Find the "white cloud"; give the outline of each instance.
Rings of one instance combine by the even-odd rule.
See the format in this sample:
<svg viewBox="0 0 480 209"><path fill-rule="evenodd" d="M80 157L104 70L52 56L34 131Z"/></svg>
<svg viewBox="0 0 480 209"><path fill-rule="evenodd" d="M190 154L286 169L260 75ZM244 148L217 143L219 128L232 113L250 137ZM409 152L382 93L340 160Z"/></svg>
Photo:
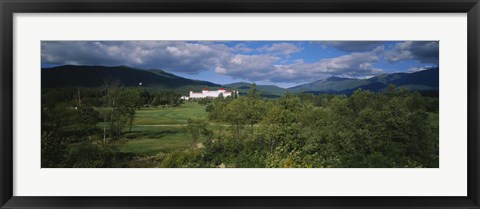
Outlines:
<svg viewBox="0 0 480 209"><path fill-rule="evenodd" d="M382 69L376 68L372 65L379 60L379 56L374 52L366 52L362 53L354 53L333 58L324 59L311 63L306 63L300 59L291 64L278 64L280 58L272 55L237 55L233 57L229 63L215 72L233 76L232 77L247 79L254 81L292 82L303 82L316 80L334 75L346 77L366 77L383 73Z"/></svg>
<svg viewBox="0 0 480 209"><path fill-rule="evenodd" d="M422 67L414 67L410 68L405 72L411 73L418 72L431 69L435 67L433 66L424 66Z"/></svg>
<svg viewBox="0 0 480 209"><path fill-rule="evenodd" d="M232 76L232 77L239 78L248 79L254 81L263 80L267 80L271 73L275 69L274 64L280 60L280 58L272 55L263 55L265 54L257 55L246 55L238 54L233 56L226 62L225 62L220 66L216 68L216 72Z"/></svg>
<svg viewBox="0 0 480 209"><path fill-rule="evenodd" d="M270 46L266 45L256 50L263 52L268 52L279 55L288 55L299 52L303 49L299 47L294 44L288 43L274 43Z"/></svg>
<svg viewBox="0 0 480 209"><path fill-rule="evenodd" d="M241 43L236 45L235 44L234 49L238 52L249 52L253 51L253 49L248 47L245 43Z"/></svg>
<svg viewBox="0 0 480 209"><path fill-rule="evenodd" d="M157 68L176 72L193 73L197 73L201 71L211 70L224 59L231 56L234 50L223 44L205 44L184 42L172 41L129 41L124 42L116 41L97 42L77 41L62 41L60 42L42 42L42 63L57 64L63 64L76 63L79 65L125 65L143 68Z"/></svg>
<svg viewBox="0 0 480 209"><path fill-rule="evenodd" d="M423 63L431 63L438 64L439 60L439 41L407 41L405 42L398 43L390 50L385 52L385 59L392 63L407 60L417 60Z"/></svg>
<svg viewBox="0 0 480 209"><path fill-rule="evenodd" d="M202 71L213 70L217 73L233 77L255 81L288 82L306 82L316 80L330 76L359 77L371 76L382 73L383 70L373 66L378 62L383 51L383 47L379 47L369 52L357 52L332 58L322 59L312 62L308 62L302 59L297 59L292 62L286 61L285 57L303 50L299 46L289 43L275 43L259 48L255 54L242 54L250 49L246 45L238 44L231 47L222 42L193 42L171 41L104 41L100 42L86 41L43 41L42 46L42 63L47 64L105 65L109 66L124 65L148 69L162 69L174 72L196 74Z"/></svg>
<svg viewBox="0 0 480 209"><path fill-rule="evenodd" d="M215 72L219 73L220 74L226 74L227 70L225 68L221 67L216 66L218 67L215 68Z"/></svg>

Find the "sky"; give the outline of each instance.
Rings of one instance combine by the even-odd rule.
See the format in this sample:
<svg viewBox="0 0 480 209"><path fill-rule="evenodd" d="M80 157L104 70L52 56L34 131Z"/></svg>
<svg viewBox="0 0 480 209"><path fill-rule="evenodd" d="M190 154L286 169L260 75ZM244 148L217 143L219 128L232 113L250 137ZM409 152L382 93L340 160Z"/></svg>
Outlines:
<svg viewBox="0 0 480 209"><path fill-rule="evenodd" d="M187 78L209 81L220 84L227 84L237 82L255 82L261 85L276 85L282 87L290 87L323 79L333 76L355 78L369 78L379 74L399 72L415 72L439 66L439 41L434 41L41 41L41 64L43 68L65 65L91 65L114 66L122 65L145 69L160 69Z"/></svg>

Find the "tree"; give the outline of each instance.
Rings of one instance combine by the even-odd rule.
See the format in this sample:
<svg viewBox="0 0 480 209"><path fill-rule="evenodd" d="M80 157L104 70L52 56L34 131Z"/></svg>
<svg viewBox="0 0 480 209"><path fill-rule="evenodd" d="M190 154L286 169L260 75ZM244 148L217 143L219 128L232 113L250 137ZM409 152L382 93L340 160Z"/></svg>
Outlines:
<svg viewBox="0 0 480 209"><path fill-rule="evenodd" d="M240 138L240 131L243 126L248 123L249 118L248 117L249 111L248 99L245 97L241 97L237 99L236 99L231 102L226 106L226 111L222 114L224 115L223 119L227 122L235 126L235 133L237 138Z"/></svg>
<svg viewBox="0 0 480 209"><path fill-rule="evenodd" d="M211 114L214 110L215 112L215 107L213 103L208 103L210 104L207 104L205 108L206 112L210 113Z"/></svg>
<svg viewBox="0 0 480 209"><path fill-rule="evenodd" d="M213 132L207 129L208 124L206 120L200 119L188 119L187 126L187 132L191 134L192 140L192 146L195 146L196 142L200 140L201 138L206 139L211 139Z"/></svg>
<svg viewBox="0 0 480 209"><path fill-rule="evenodd" d="M139 89L135 88L125 88L120 91L119 99L119 103L120 109L121 114L126 115L127 121L128 119L129 131L131 132L132 127L135 116L136 110L140 108L141 103L138 101L141 101L140 93Z"/></svg>
<svg viewBox="0 0 480 209"><path fill-rule="evenodd" d="M231 97L233 99L239 98L238 97L238 91L234 90L233 92L232 90Z"/></svg>
<svg viewBox="0 0 480 209"><path fill-rule="evenodd" d="M79 133L82 135L87 135L85 136L91 137L97 130L97 124L100 120L101 121L99 112L96 111L93 107L89 106L82 106L84 105L77 107L73 112L73 114L71 118L73 124L75 124Z"/></svg>
<svg viewBox="0 0 480 209"><path fill-rule="evenodd" d="M349 97L341 96L335 96L326 106L313 110L304 121L316 121L311 123L304 122L304 132L307 140L303 148L297 151L304 152L306 156L316 156L310 160L315 167L434 167L438 166L438 159L435 154L436 145L438 141L438 136L429 124L426 103L422 97L417 93L396 89L392 87L385 93L373 93L368 91L358 90Z"/></svg>
<svg viewBox="0 0 480 209"><path fill-rule="evenodd" d="M129 124L130 132L133 123L136 111L139 108L142 94L145 97L145 93L141 94L140 89L136 88L123 88L119 87L119 82L114 80L106 80L104 84L105 97L104 102L105 100L104 107L109 111L103 111L104 121L104 133L103 138L105 143L106 139L107 125L107 117L109 116L110 119L109 124L109 132L111 139L116 139L118 140L123 133L123 129Z"/></svg>
<svg viewBox="0 0 480 209"><path fill-rule="evenodd" d="M60 132L60 128L70 123L72 118L75 113L73 109L68 107L69 105L65 103L57 103L57 104L47 107L42 107L41 111L42 115L41 119L42 121L41 125L42 127L42 131L49 132L59 133Z"/></svg>
<svg viewBox="0 0 480 209"><path fill-rule="evenodd" d="M65 167L65 155L67 154L66 150L66 146L65 139L59 136L52 132L44 132L43 130L41 140L41 168L60 168Z"/></svg>
<svg viewBox="0 0 480 209"><path fill-rule="evenodd" d="M106 141L106 133L107 121L107 117L110 116L110 123L113 123L113 117L116 106L116 101L118 97L118 96L120 81L116 80L109 79L105 79L104 82L103 90L105 91L104 107L109 110L109 112L105 111L103 111L103 117L104 121L103 122L103 138L104 144Z"/></svg>
<svg viewBox="0 0 480 209"><path fill-rule="evenodd" d="M258 123L262 118L266 109L265 102L259 96L260 94L257 90L256 84L253 84L247 97L238 97L237 99L233 99L233 97L227 97L227 99L217 98L214 101L212 105L207 105L206 109L209 114L209 119L213 121L219 122L223 122L231 124L235 126L235 134L238 139L240 136L240 130L246 125L250 125L251 135L254 131L254 125Z"/></svg>
<svg viewBox="0 0 480 209"><path fill-rule="evenodd" d="M253 98L259 98L261 96L261 92L258 91L256 83L254 82L251 86L251 87L247 96Z"/></svg>
<svg viewBox="0 0 480 209"><path fill-rule="evenodd" d="M83 141L76 145L76 149L73 149L69 155L68 159L68 163L70 167L79 168L99 168L118 167L122 167L126 166L125 161L119 160L117 155L118 153L118 148L114 144L108 143L104 143L95 139L88 139Z"/></svg>
<svg viewBox="0 0 480 209"><path fill-rule="evenodd" d="M251 134L255 133L254 132L254 125L260 122L264 116L266 111L267 111L267 107L264 100L258 97L254 96L250 97L246 97L246 102L249 107L245 112L246 116L246 123L250 125Z"/></svg>
<svg viewBox="0 0 480 209"><path fill-rule="evenodd" d="M303 104L299 98L290 94L288 94L281 98L268 109L265 116L262 120L258 129L258 137L267 143L272 153L276 145L280 144L286 148L284 151L289 152L294 149L300 147L304 141L301 135L303 126L301 123L302 112L308 107Z"/></svg>
<svg viewBox="0 0 480 209"><path fill-rule="evenodd" d="M209 103L210 105L211 106L207 105L206 109L209 113L208 116L209 120L216 122L226 122L226 120L227 114L226 116L227 108L228 103L229 105L229 100L227 99L223 99L215 98L213 101L213 103Z"/></svg>

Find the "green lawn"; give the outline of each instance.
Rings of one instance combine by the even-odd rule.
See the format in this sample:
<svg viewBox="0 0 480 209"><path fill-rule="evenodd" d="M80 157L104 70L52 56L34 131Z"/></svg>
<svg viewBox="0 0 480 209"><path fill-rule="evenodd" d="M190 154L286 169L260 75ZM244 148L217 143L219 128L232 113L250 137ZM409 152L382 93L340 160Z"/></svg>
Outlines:
<svg viewBox="0 0 480 209"><path fill-rule="evenodd" d="M127 138L132 138L120 147L121 152L129 152L139 154L146 154L148 155L163 152L182 150L186 149L190 146L191 142L190 136L184 131L184 127L134 127L130 133L127 133Z"/></svg>
<svg viewBox="0 0 480 209"><path fill-rule="evenodd" d="M207 114L204 107L197 103L191 102L187 102L181 106L183 107L154 108L147 108L137 111L135 118L134 125L150 125L173 124L186 124L188 119L193 118L203 118L207 116Z"/></svg>
<svg viewBox="0 0 480 209"><path fill-rule="evenodd" d="M188 149L191 144L191 138L185 130L187 122L189 118L206 118L207 114L204 107L197 103L187 102L181 107L159 108L146 108L137 111L132 129L132 131L126 133L127 142L120 147L121 152L129 152L139 154L151 155L163 152L175 151Z"/></svg>

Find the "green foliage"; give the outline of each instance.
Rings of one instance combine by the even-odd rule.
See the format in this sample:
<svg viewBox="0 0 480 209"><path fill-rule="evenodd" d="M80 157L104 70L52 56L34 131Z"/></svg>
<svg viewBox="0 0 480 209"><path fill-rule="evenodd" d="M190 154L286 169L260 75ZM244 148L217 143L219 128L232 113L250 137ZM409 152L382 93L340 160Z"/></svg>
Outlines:
<svg viewBox="0 0 480 209"><path fill-rule="evenodd" d="M223 122L227 120L227 117L225 113L227 112L227 105L229 104L230 100L222 99L218 99L213 100L213 103L210 103L206 108L207 112L209 113L208 116L209 120L216 122Z"/></svg>
<svg viewBox="0 0 480 209"><path fill-rule="evenodd" d="M201 167L202 159L202 153L198 151L192 151L188 152L180 151L175 151L177 152L168 153L162 161L159 166L159 167L168 168L194 168L203 167L202 165Z"/></svg>
<svg viewBox="0 0 480 209"><path fill-rule="evenodd" d="M417 93L391 88L386 94L375 94L368 91L357 90L352 96L343 98L339 97L334 98L328 106L313 112L319 122L305 124L309 131L304 132L309 134L306 149L307 153L320 157L314 167L409 167L413 165L423 167L438 167L438 157L435 151L438 146L438 131L429 124L428 116L423 98Z"/></svg>
<svg viewBox="0 0 480 209"><path fill-rule="evenodd" d="M89 140L85 140L80 143L70 150L68 157L68 167L79 168L94 168L117 167L126 167L126 162L132 159L127 155L125 155L118 152L118 146L112 143L104 143L97 139L91 139Z"/></svg>
<svg viewBox="0 0 480 209"><path fill-rule="evenodd" d="M404 89L397 89L392 86L384 93L374 93L369 91L357 90L351 96L313 95L297 95L287 94L279 99L267 101L259 99L254 96L241 97L228 103L224 102L219 102L210 107L209 114L211 120L233 124L233 131L230 135L213 137L220 137L224 139L207 144L206 149L205 160L212 165L223 164L239 167L245 160L240 157L248 153L256 159L263 159L262 163L248 163L249 166L263 165L269 167L438 167L438 124L438 120L433 122L428 110L434 110L435 100ZM261 157L253 154L248 150L243 149L247 143L255 143L256 150L261 150ZM242 133L246 124L251 125L253 134L246 134ZM234 143L234 149L228 146Z"/></svg>
<svg viewBox="0 0 480 209"><path fill-rule="evenodd" d="M92 134L96 132L98 132L98 128L97 123L102 120L101 119L99 114L93 107L87 106L81 106L76 108L73 112L72 110L72 115L70 119L72 120L72 123L76 124L79 133L82 135L90 136Z"/></svg>
<svg viewBox="0 0 480 209"><path fill-rule="evenodd" d="M349 95L309 94L286 94L282 98L266 99L261 97L256 85L251 85L249 95L237 97L214 98L176 103L178 96L172 92L147 90L140 88L124 88L114 81L107 81L103 89L90 89L86 88L42 90L42 167L120 167L135 166L162 167L240 167L258 168L271 167L289 168L322 167L326 168L391 167L438 167L438 98L422 96L418 93L391 86L381 93L358 90ZM146 104L153 106L160 105L160 108L140 108ZM54 102L48 99L59 100Z"/></svg>
<svg viewBox="0 0 480 209"><path fill-rule="evenodd" d="M103 88L105 93L104 100L105 102L103 106L105 108L102 114L103 116L103 128L104 130L103 141L106 142L107 128L108 126L108 133L111 139L115 139L118 140L123 134L124 129L128 124L131 129L136 111L139 107L141 95L139 89L133 88L123 88L119 87L119 82L114 80L112 81L106 80Z"/></svg>
<svg viewBox="0 0 480 209"><path fill-rule="evenodd" d="M274 103L272 107L268 108L266 115L261 122L257 132L257 138L267 144L270 150L273 151L276 146L280 144L288 149L294 149L302 145L304 141L302 134L303 124L301 123L301 119L305 113L308 113L313 107L308 103L302 103L299 98L290 94L286 94L286 96L281 98Z"/></svg>
<svg viewBox="0 0 480 209"><path fill-rule="evenodd" d="M251 86L247 96L251 98L258 98L260 97L262 93L258 91L256 83L253 83Z"/></svg>
<svg viewBox="0 0 480 209"><path fill-rule="evenodd" d="M180 100L181 96L178 92L171 90L151 90L143 89L138 95L140 100L133 99L132 101L139 101L141 104L138 106L178 106L182 104L184 100Z"/></svg>
<svg viewBox="0 0 480 209"><path fill-rule="evenodd" d="M193 145L202 139L202 141L211 139L213 133L212 131L207 129L207 125L208 125L207 121L202 119L189 119L186 127L186 131L191 135Z"/></svg>
<svg viewBox="0 0 480 209"><path fill-rule="evenodd" d="M275 168L311 168L312 166L312 162L308 160L308 156L296 149L288 151L288 148L287 150L283 147L282 146L278 146L274 151L268 154L267 159L266 158L267 163L266 167Z"/></svg>
<svg viewBox="0 0 480 209"><path fill-rule="evenodd" d="M250 134L253 134L254 130L254 125L258 123L263 117L267 107L266 103L264 99L260 98L261 92L258 91L255 83L251 86L249 94L245 97L234 97L225 99L219 98L214 100L213 104L207 105L206 109L209 113L209 117L210 121L226 123L234 126L234 133L237 138L241 138L241 131L244 130L246 125L250 125Z"/></svg>
<svg viewBox="0 0 480 209"><path fill-rule="evenodd" d="M215 98L211 97L199 98L190 98L190 101L193 101L198 103L204 106L211 104L214 100L224 99L221 93L221 97Z"/></svg>
<svg viewBox="0 0 480 209"><path fill-rule="evenodd" d="M205 142L205 148L203 151L204 155L203 157L204 167L219 167L222 163L226 167L253 168L265 168L266 166L265 161L266 163L267 150L260 146L257 141L245 139L241 140L237 139L233 137L228 137L222 140L209 140Z"/></svg>
<svg viewBox="0 0 480 209"><path fill-rule="evenodd" d="M42 91L42 100L53 98L62 101L56 103L48 101L42 103L42 166L49 167L83 167L106 167L117 165L116 161L108 160L104 160L117 156L116 151L111 149L106 138L107 132L111 139L120 139L123 133L123 130L129 123L131 127L140 99L139 89L135 88L123 88L119 87L119 83L115 81L107 80L103 89L84 89L80 88L72 89L51 89ZM65 145L76 143L80 146L75 148L73 152L65 152ZM103 145L99 147L101 132L98 125L99 121L103 126ZM70 97L67 93L73 94Z"/></svg>
<svg viewBox="0 0 480 209"><path fill-rule="evenodd" d="M67 126L71 124L71 122L70 118L72 118L75 114L75 112L73 108L69 107L69 105L65 103L58 103L58 104L50 106L42 106L41 114L42 128L42 132L57 132L61 131L61 128Z"/></svg>
<svg viewBox="0 0 480 209"><path fill-rule="evenodd" d="M235 126L235 132L237 136L238 137L240 133L240 129L246 124L247 124L250 118L248 113L250 108L247 102L247 98L245 97L241 97L234 100L227 105L226 108L225 112L223 112L224 117L224 121Z"/></svg>
<svg viewBox="0 0 480 209"><path fill-rule="evenodd" d="M54 136L53 132L42 132L41 145L41 166L44 168L61 168L66 166L65 158L66 150L66 144L64 139L58 136Z"/></svg>

